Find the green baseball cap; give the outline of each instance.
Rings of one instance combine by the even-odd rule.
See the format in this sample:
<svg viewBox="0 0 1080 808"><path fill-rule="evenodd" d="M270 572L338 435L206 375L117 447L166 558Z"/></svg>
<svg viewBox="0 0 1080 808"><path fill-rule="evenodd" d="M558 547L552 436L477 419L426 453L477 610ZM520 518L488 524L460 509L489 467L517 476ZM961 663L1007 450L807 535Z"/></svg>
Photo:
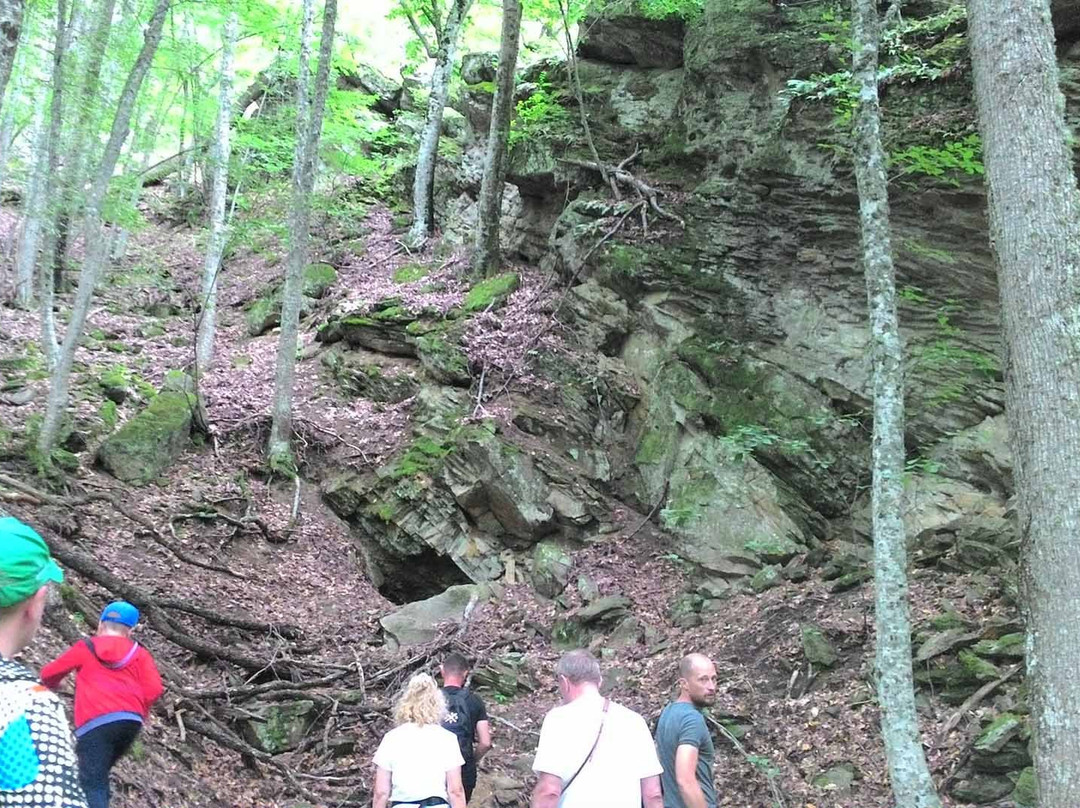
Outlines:
<svg viewBox="0 0 1080 808"><path fill-rule="evenodd" d="M47 545L37 532L14 517L2 517L0 521L0 608L11 606L34 595L39 589L50 581L60 583L63 579L63 573L51 556Z"/></svg>

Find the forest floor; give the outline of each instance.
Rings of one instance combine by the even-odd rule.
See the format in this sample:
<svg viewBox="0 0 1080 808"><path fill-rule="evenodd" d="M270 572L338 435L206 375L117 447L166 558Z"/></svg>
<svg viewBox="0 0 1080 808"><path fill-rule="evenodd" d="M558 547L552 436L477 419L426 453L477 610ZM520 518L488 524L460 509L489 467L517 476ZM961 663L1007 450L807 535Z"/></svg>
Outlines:
<svg viewBox="0 0 1080 808"><path fill-rule="evenodd" d="M214 436L188 451L155 485L129 489L92 465L94 437L68 483L69 493L108 492L171 538L172 546L225 572L187 564L105 500L61 508L14 496L3 506L50 535L64 536L99 565L160 599L182 600L268 623L297 624L304 630L302 646L290 646L279 636L222 628L181 613L174 618L192 634L265 659L268 670L285 658L310 675L356 669L367 711L338 715L334 686L329 686L319 732L304 750L279 757L293 775L243 757L185 728L183 720L207 709L171 689L140 749L117 766L117 806L285 808L301 805L338 806L368 799L373 749L390 725L385 711L397 687L414 669L432 670L450 642L484 659L495 650L522 652L536 692L489 701L497 746L482 765L475 805L494 805L490 787L497 774L520 784L523 801L540 721L558 697L551 672L558 655L542 629L553 623L556 607L520 583L504 585L497 599L478 608L463 633L431 647L393 652L382 644L377 618L394 608L368 581L351 531L322 504L316 485L306 480L300 487L299 521L292 525L295 491L291 483L266 477L263 461L277 334L247 338L241 305L282 274L280 262L249 254L232 258L224 274L216 367L202 382ZM665 609L674 594L686 589L688 577L652 524L636 532L642 516L626 508L611 517L620 530L575 554L572 580L587 572L603 594L623 594L634 603L633 613L659 640L624 650L603 665L615 682L614 697L654 721L669 695L679 657L702 650L716 660L720 684L714 711L745 728L744 753L718 738L716 774L723 806L773 806L772 777L786 808L885 808L891 806L871 682L873 660L872 589L868 586L834 595L820 579L781 585L760 595L735 594L695 628L675 628ZM77 423L96 423L104 400L96 378L118 363L157 387L168 370L189 364L202 258L194 231L157 222L134 237L128 255L103 283L86 330L99 336L78 351L81 368L72 403ZM328 451L353 463L374 463L390 451L408 428L408 405L381 407L342 397L314 358L298 363L295 409L303 456L313 465ZM1001 606L967 576L923 570L911 582L916 622L949 608L978 622ZM386 211L371 213L365 253L353 257L326 307L379 286L402 261ZM145 628L140 638L190 691L244 684L235 667L199 657ZM35 398L23 406L0 405L0 471L35 485L27 466L10 450L43 408L48 382L39 374L28 382ZM954 710L930 698L921 715L936 779L951 774L978 722L966 717L940 745L930 743ZM0 358L37 356L38 315L0 309ZM802 652L800 628L810 622L822 628L841 654L832 671L808 671ZM207 503L228 503L232 513L261 518L268 532L218 521L175 520ZM812 778L845 761L858 772L850 791L813 787ZM59 634L46 629L25 656L37 667L63 648ZM98 605L111 596L100 585L71 573L80 592ZM302 328L305 350L312 342L318 312ZM123 418L136 412L137 400L120 406ZM318 798L331 785L335 796Z"/></svg>

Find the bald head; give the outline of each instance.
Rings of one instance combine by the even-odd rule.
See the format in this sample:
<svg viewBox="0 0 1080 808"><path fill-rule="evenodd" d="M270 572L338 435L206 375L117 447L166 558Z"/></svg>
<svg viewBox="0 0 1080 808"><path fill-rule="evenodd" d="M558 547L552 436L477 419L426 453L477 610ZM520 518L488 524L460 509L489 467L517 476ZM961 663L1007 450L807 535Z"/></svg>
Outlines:
<svg viewBox="0 0 1080 808"><path fill-rule="evenodd" d="M692 703L698 707L704 707L710 705L714 700L716 689L716 671L713 662L705 655L698 653L692 653L686 655L681 661L679 667L679 693L678 700Z"/></svg>
<svg viewBox="0 0 1080 808"><path fill-rule="evenodd" d="M690 653L683 657L679 666L679 678L685 678L693 674L694 670L700 668L714 668L712 661L706 655L699 653Z"/></svg>

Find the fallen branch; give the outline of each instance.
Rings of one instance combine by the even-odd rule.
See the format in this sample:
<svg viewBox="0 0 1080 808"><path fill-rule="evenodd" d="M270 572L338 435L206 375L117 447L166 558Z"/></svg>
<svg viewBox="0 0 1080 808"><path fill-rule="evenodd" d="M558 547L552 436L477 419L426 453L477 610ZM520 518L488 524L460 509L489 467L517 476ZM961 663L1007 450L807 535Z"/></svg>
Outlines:
<svg viewBox="0 0 1080 808"><path fill-rule="evenodd" d="M1001 677L984 685L974 693L957 709L940 730L934 743L934 747L940 747L950 732L958 725L965 715L971 711L984 699L1012 677L1021 669L1022 665L1017 664L1004 673Z"/></svg>
<svg viewBox="0 0 1080 808"><path fill-rule="evenodd" d="M301 628L291 624L262 622L234 616L222 613L184 601L169 599L163 599L155 601L161 608L193 615L207 621L218 625L237 628L247 631L277 635L287 639L299 639L304 635Z"/></svg>
<svg viewBox="0 0 1080 808"><path fill-rule="evenodd" d="M720 732L751 765L765 776L775 805L781 808L787 807L776 781L776 775L771 771L758 765L754 757L750 755L741 743L725 726L710 715L705 713L706 720L717 728Z"/></svg>
<svg viewBox="0 0 1080 808"><path fill-rule="evenodd" d="M523 734L531 735L536 737L540 737L540 733L536 731L522 728L503 718L489 714L489 718L499 724L506 726L511 729Z"/></svg>
<svg viewBox="0 0 1080 808"><path fill-rule="evenodd" d="M165 539L149 519L125 506L118 498L108 492L90 493L76 497L63 497L44 492L5 474L0 474L0 483L21 493L44 503L73 509L91 502L107 502L121 515L142 527L154 542L158 544L175 556L180 561L200 568L247 580L246 576L221 566L202 561L189 555L181 548L174 545Z"/></svg>

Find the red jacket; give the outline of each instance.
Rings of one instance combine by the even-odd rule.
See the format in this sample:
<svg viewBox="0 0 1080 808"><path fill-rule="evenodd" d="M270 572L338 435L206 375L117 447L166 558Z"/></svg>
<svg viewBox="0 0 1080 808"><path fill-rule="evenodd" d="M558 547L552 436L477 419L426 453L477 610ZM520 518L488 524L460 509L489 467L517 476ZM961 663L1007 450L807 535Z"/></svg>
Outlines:
<svg viewBox="0 0 1080 808"><path fill-rule="evenodd" d="M42 668L40 676L43 684L55 691L70 671L76 671L75 694L75 724L76 728L99 716L116 712L132 712L147 718L152 705L164 692L160 675L151 655L145 648L139 647L128 663L119 669L110 669L97 660L84 641L76 643L57 659ZM115 664L122 662L132 649L134 642L128 638L112 635L102 635L91 638L97 656L106 663Z"/></svg>

